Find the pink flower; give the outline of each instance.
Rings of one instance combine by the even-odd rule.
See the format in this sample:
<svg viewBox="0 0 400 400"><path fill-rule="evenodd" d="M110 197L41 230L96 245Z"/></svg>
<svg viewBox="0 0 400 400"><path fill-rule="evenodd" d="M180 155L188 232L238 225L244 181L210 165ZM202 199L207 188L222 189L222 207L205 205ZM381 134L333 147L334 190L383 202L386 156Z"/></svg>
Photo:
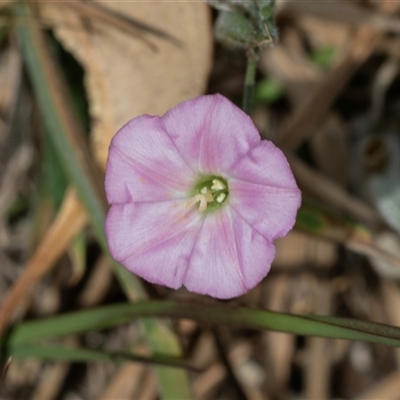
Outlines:
<svg viewBox="0 0 400 400"><path fill-rule="evenodd" d="M176 289L183 285L191 291L223 299L238 296L250 290L267 275L275 255L274 239L285 236L292 227L302 198L286 159L282 152L269 141L261 140L258 131L248 116L224 97L218 94L200 97L181 103L161 117L145 115L134 118L118 131L111 143L106 171L105 186L108 200L111 205L106 222L106 232L110 251L113 257L131 271L150 282Z"/></svg>

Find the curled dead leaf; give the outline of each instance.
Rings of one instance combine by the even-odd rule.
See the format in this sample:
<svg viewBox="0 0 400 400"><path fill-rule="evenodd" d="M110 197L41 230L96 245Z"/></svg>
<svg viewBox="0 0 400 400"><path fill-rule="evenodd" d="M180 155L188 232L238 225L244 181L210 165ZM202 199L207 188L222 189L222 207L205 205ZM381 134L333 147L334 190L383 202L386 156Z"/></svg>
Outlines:
<svg viewBox="0 0 400 400"><path fill-rule="evenodd" d="M165 33L164 37L145 30L141 36L134 36L96 17L90 18L81 15L75 10L66 6L60 8L60 3L41 3L42 16L52 24L58 38L69 51L82 63L86 73L86 83L90 104L90 114L92 118L92 144L99 163L104 167L107 156L109 143L116 130L133 117L145 113L159 116L181 101L200 95L204 92L211 63L212 32L208 6L200 2L134 2L106 2L104 6L113 12Z"/></svg>

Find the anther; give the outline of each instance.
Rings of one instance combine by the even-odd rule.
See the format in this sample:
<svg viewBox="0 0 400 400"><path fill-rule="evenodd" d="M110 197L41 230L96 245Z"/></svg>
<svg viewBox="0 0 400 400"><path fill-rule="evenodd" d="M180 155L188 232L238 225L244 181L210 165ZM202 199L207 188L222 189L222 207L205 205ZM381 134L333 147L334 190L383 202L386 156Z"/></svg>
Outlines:
<svg viewBox="0 0 400 400"><path fill-rule="evenodd" d="M221 193L217 195L216 200L218 203L222 203L225 199L226 198L226 194L225 193Z"/></svg>
<svg viewBox="0 0 400 400"><path fill-rule="evenodd" d="M224 184L219 180L217 179L213 179L212 182L211 190L219 191L224 189L226 188Z"/></svg>

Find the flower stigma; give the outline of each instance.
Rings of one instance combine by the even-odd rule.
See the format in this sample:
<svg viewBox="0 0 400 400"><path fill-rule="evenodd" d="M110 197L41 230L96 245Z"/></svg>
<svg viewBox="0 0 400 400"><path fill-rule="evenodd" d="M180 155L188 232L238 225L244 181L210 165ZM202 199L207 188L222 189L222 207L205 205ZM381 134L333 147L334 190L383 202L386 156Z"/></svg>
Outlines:
<svg viewBox="0 0 400 400"><path fill-rule="evenodd" d="M202 176L199 180L194 187L192 191L192 196L188 202L185 208L189 208L194 205L199 204L198 210L201 212L208 211L214 211L222 206L225 202L227 198L229 193L228 186L226 179L218 176Z"/></svg>

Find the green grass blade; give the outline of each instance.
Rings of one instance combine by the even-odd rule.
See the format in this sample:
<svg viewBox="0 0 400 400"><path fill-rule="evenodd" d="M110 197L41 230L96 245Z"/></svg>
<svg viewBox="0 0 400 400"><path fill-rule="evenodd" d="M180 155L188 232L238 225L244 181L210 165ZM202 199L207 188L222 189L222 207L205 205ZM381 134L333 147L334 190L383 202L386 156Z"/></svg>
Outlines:
<svg viewBox="0 0 400 400"><path fill-rule="evenodd" d="M186 364L181 360L179 360L157 356L151 357L146 357L126 352L119 352L93 349L82 347L74 347L61 345L45 344L38 345L36 344L30 344L28 345L18 346L11 350L7 356L10 356L14 359L23 359L32 358L49 361L89 362L134 362L161 365L177 368L194 369Z"/></svg>
<svg viewBox="0 0 400 400"><path fill-rule="evenodd" d="M372 245L373 241L370 231L361 224L348 218L342 216L335 213L330 210L324 209L315 205L305 203L299 210L297 215L295 228L304 232L337 242L345 244L350 240Z"/></svg>
<svg viewBox="0 0 400 400"><path fill-rule="evenodd" d="M164 354L166 348L169 349L175 354L181 354L180 345L175 336L167 333L172 332L172 328L166 324L162 325L157 320L149 318L143 318L141 321L146 332L146 338L154 354ZM176 394L176 387L184 388L181 392L180 396L184 395L186 397L176 397L178 398L187 399L191 398L191 393L185 388L187 384L186 381L187 377L183 374L175 374L173 379L166 379L169 376L168 367L159 366L159 377L161 376L164 378L163 387L165 393L169 393L172 400ZM166 331L160 335L160 330Z"/></svg>
<svg viewBox="0 0 400 400"><path fill-rule="evenodd" d="M17 29L18 37L24 59L39 105L46 128L53 146L69 178L77 188L81 200L89 211L92 224L102 245L106 245L105 235L98 232L103 232L105 211L107 207L104 197L99 171L95 170L93 162L89 162L90 158L90 152L87 145L83 139L85 137L80 124L70 106L68 108L69 96L59 72L48 51L44 37L30 13L29 7L23 3L17 3L14 8L17 18L25 20L27 24L18 24Z"/></svg>
<svg viewBox="0 0 400 400"><path fill-rule="evenodd" d="M207 305L169 301L151 301L132 304L113 305L90 310L77 312L49 318L43 320L23 323L16 327L10 333L6 345L13 348L34 340L73 334L79 334L91 330L98 330L124 323L140 317L161 317L186 318L209 324L223 324L241 328L263 329L308 336L317 336L336 339L358 340L400 347L400 328L371 322L325 316L297 315L274 312L265 310L221 305Z"/></svg>
<svg viewBox="0 0 400 400"><path fill-rule="evenodd" d="M68 94L59 70L52 59L48 50L44 36L32 15L28 3L21 2L14 5L14 13L17 19L23 19L27 24L17 24L17 30L18 38L27 68L49 136L70 180L76 187L81 200L87 211L97 238L104 251L108 252L104 228L105 214L108 207L105 201L102 183L94 162L90 162L90 153L83 139L84 135L79 121L76 117L68 99ZM157 367L156 369L163 398L181 398L190 399L191 395L188 376L185 371ZM119 264L114 262L113 267L116 275L127 296L131 301L146 298L146 294L139 280ZM156 347L157 335L164 341L166 335L174 347L164 348L164 354L179 357L180 353L178 341L172 330L157 323L154 328L159 332L149 344ZM170 382L178 379L181 384L171 389Z"/></svg>

